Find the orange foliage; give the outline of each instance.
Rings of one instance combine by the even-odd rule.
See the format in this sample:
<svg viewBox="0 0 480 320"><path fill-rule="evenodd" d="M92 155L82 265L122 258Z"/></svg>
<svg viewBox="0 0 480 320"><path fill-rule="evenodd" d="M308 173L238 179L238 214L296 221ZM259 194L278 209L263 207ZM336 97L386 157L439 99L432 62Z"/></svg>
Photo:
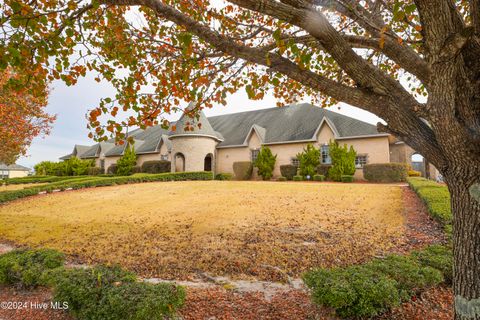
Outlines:
<svg viewBox="0 0 480 320"><path fill-rule="evenodd" d="M0 75L0 162L9 163L14 163L19 156L26 154L28 148L35 137L48 134L55 117L46 113L44 109L47 103L48 91L45 87L43 94L35 95L30 94L29 88L24 86L18 88L10 85L16 78L15 73L10 70L4 70Z"/></svg>

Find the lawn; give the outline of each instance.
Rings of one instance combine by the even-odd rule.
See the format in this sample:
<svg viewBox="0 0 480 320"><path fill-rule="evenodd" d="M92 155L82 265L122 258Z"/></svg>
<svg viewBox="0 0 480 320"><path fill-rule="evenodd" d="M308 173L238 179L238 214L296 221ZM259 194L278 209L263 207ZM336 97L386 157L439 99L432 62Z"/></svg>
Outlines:
<svg viewBox="0 0 480 320"><path fill-rule="evenodd" d="M238 278L254 278L268 280L285 280L286 275L296 277L312 267L342 265L362 262L376 255L385 253L403 241L405 228L402 210L402 191L400 187L368 184L351 184L214 181L184 181L180 182L159 182L94 188L32 197L0 206L0 237L21 244L55 248L88 263L98 262L117 263L146 277L154 276L169 279L187 279L201 272Z"/></svg>

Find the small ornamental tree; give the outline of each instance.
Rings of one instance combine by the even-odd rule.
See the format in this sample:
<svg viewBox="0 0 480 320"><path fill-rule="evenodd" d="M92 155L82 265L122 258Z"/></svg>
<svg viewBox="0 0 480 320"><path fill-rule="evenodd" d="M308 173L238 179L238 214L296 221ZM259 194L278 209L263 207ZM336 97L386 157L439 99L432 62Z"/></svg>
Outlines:
<svg viewBox="0 0 480 320"><path fill-rule="evenodd" d="M134 148L129 145L128 145L125 150L123 155L117 162L117 170L116 174L119 175L125 176L127 175L131 175L134 167L136 163L137 158L135 153Z"/></svg>
<svg viewBox="0 0 480 320"><path fill-rule="evenodd" d="M308 144L301 153L297 154L297 157L300 163L299 168L299 174L303 176L308 176L313 177L316 173L316 168L320 163L320 150L314 147L312 144Z"/></svg>
<svg viewBox="0 0 480 320"><path fill-rule="evenodd" d="M262 147L259 153L255 162L254 166L258 168L258 173L261 177L262 175L263 180L268 180L273 176L273 172L276 161L277 155L273 155L269 147L262 146Z"/></svg>
<svg viewBox="0 0 480 320"><path fill-rule="evenodd" d="M330 156L332 160L332 167L329 169L328 174L331 179L335 181L341 181L342 175L353 175L355 172L355 164L356 152L351 145L349 149L346 144L340 146L337 141L330 141L329 146L329 150Z"/></svg>

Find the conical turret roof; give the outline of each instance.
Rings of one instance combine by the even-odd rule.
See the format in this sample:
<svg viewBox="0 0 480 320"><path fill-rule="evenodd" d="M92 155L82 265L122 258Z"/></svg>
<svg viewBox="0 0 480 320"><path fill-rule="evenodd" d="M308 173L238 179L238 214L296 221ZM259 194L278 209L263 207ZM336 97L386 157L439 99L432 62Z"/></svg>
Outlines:
<svg viewBox="0 0 480 320"><path fill-rule="evenodd" d="M190 135L210 136L220 141L223 141L223 138L220 133L215 131L210 123L208 119L205 115L202 110L195 110L195 105L192 101L185 110L184 114L180 118L171 129L169 133L170 137Z"/></svg>

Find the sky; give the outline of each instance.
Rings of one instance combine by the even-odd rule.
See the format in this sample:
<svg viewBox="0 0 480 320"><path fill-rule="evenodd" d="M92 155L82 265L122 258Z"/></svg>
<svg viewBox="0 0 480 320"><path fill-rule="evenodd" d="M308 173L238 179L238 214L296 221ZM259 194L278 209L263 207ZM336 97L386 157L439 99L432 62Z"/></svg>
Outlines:
<svg viewBox="0 0 480 320"><path fill-rule="evenodd" d="M52 90L47 108L48 113L57 115L57 119L53 125L51 133L44 138L36 138L28 150L27 156L20 158L16 163L32 168L35 164L45 160L58 161L60 157L71 153L75 144L94 145L94 141L88 138L87 121L85 117L87 110L97 106L101 98L115 95L115 90L107 83L97 83L92 77L80 78L76 85L69 87L59 81L52 84ZM249 100L245 91L241 90L228 98L226 106L217 105L210 109L204 109L205 115L210 116L276 107L276 99L270 95L259 101ZM341 104L328 109L375 125L381 119L368 112L345 104ZM169 116L169 120L175 120L179 118L179 114ZM298 101L299 103L309 101Z"/></svg>

